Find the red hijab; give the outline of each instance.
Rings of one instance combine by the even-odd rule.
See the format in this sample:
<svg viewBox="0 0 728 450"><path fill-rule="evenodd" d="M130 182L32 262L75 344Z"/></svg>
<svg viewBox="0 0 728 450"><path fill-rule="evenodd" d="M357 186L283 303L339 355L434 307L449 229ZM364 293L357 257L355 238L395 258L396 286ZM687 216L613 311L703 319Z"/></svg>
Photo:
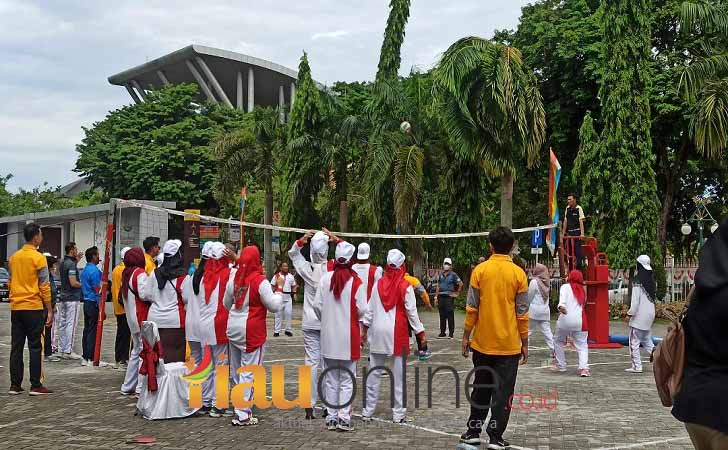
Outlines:
<svg viewBox="0 0 728 450"><path fill-rule="evenodd" d="M256 279L262 277L263 270L260 260L260 252L257 246L252 245L244 247L238 260L238 267L234 281L234 285L235 307L239 309L243 304L247 288L252 285Z"/></svg>
<svg viewBox="0 0 728 450"><path fill-rule="evenodd" d="M228 269L228 259L224 257L220 259L210 259L205 262L205 269L202 280L205 288L205 303L209 304L212 293L217 286L221 276L223 275L224 271Z"/></svg>
<svg viewBox="0 0 728 450"><path fill-rule="evenodd" d="M586 298L583 276L582 272L578 270L572 270L569 274L568 281L571 287L573 293L579 305L584 306Z"/></svg>
<svg viewBox="0 0 728 450"><path fill-rule="evenodd" d="M142 248L138 247L134 247L126 252L123 259L125 267L122 273L122 281L120 293L121 293L123 298L126 299L129 287L131 277L136 269L139 268L144 269L146 264L145 254Z"/></svg>
<svg viewBox="0 0 728 450"><path fill-rule="evenodd" d="M378 283L378 293L385 311L391 310L398 302L403 301L409 284L404 278L406 271L406 267L403 263L399 268L390 265L386 265L384 274Z"/></svg>
<svg viewBox="0 0 728 450"><path fill-rule="evenodd" d="M345 261L344 258L339 258L334 263L332 280L330 290L333 291L335 300L340 300L341 294L347 282L352 278L356 276L356 272L352 269L353 261L353 257L349 261Z"/></svg>

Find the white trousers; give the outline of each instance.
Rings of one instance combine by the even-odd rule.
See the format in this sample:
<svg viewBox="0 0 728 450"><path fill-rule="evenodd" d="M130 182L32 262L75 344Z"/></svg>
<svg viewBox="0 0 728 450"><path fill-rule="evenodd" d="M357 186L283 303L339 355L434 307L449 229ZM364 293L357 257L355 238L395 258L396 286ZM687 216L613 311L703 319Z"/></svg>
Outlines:
<svg viewBox="0 0 728 450"><path fill-rule="evenodd" d="M366 405L361 414L366 417L371 417L374 413L378 402L381 375L385 371L381 369L375 370L371 370L375 367L386 367L386 360L387 356L382 354L369 354L369 372L366 378ZM406 410L404 406L403 397L404 380L403 365L406 364L406 359L401 356L393 356L392 375L390 381L394 387L394 405L392 409L393 416L393 420L397 422L405 418ZM387 392L391 394L391 388Z"/></svg>
<svg viewBox="0 0 728 450"><path fill-rule="evenodd" d="M140 354L143 348L141 334L140 332L138 333L131 333L132 343L132 347L131 354L129 359L124 381L120 390L125 393L130 393L133 391L138 394L141 392L141 384L139 381L139 371L141 364Z"/></svg>
<svg viewBox="0 0 728 450"><path fill-rule="evenodd" d="M312 406L316 405L318 398L318 388L319 370L323 367L323 362L321 357L320 338L320 330L303 330L304 336L304 349L305 353L304 364L311 367L311 396Z"/></svg>
<svg viewBox="0 0 728 450"><path fill-rule="evenodd" d="M211 407L216 405L216 366L226 364L230 360L228 356L228 344L219 344L217 345L210 345L213 365L212 371L202 384L202 403L203 407ZM203 357L203 345L199 342L189 341L190 351L190 355L195 361L196 365L200 363ZM230 387L234 379L231 367L230 370L231 372L229 377L231 382ZM225 355L222 359L220 355Z"/></svg>
<svg viewBox="0 0 728 450"><path fill-rule="evenodd" d="M292 322L292 300L290 294L282 294L282 303L281 310L275 314L274 331L276 333L280 333L284 322L285 322L285 331L290 332L292 331L291 320Z"/></svg>
<svg viewBox="0 0 728 450"><path fill-rule="evenodd" d="M79 313L79 306L81 302L75 301L69 301L67 302L57 302L57 308L58 322L56 335L58 336L58 351L61 353L71 353L73 350L73 346Z"/></svg>
<svg viewBox="0 0 728 450"><path fill-rule="evenodd" d="M566 361L564 348L565 346L567 337L571 337L578 355L579 365L579 369L588 369L588 344L587 339L588 335L588 331L565 331L557 326L554 344L554 350L557 366L560 368L566 368Z"/></svg>
<svg viewBox="0 0 728 450"><path fill-rule="evenodd" d="M356 361L348 360L340 360L324 358L324 370L326 370L324 381L324 395L322 396L330 406L326 406L327 410L327 420L331 420L340 419L349 422L351 418L354 400L352 395L356 374ZM342 406L347 403L347 406Z"/></svg>
<svg viewBox="0 0 728 450"><path fill-rule="evenodd" d="M640 346L644 347L644 350L649 354L651 354L654 348L654 343L653 345L651 330L641 330L630 326L629 339L629 343L632 365L633 368L637 370L642 370L642 364L640 352Z"/></svg>
<svg viewBox="0 0 728 450"><path fill-rule="evenodd" d="M537 328L543 334L546 344L553 354L554 348L553 336L549 320L535 320L531 319L529 325L529 330L528 334L529 338L535 331Z"/></svg>
<svg viewBox="0 0 728 450"><path fill-rule="evenodd" d="M245 366L254 365L262 365L264 354L264 346L261 347L251 352L245 352L245 349L237 346L231 343L229 346L230 352L230 367L231 373L235 374L235 384L246 383L252 383L254 379L252 372L247 372L237 373L238 369ZM252 407L241 409L235 408L234 411L238 420L242 421L249 420L252 416ZM254 398L254 388L245 388L244 395L245 400L250 401ZM258 394L265 395L265 392Z"/></svg>

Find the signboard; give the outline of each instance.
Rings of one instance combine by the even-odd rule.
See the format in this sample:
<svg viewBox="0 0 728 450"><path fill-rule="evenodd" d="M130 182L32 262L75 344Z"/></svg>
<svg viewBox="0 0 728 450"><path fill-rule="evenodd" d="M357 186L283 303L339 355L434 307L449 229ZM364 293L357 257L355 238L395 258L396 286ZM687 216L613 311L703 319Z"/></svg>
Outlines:
<svg viewBox="0 0 728 450"><path fill-rule="evenodd" d="M241 232L240 225L236 224L231 224L229 228L229 241L234 242L239 242L241 238Z"/></svg>
<svg viewBox="0 0 728 450"><path fill-rule="evenodd" d="M539 229L537 229L532 232L531 243L531 247L533 248L537 248L542 247L544 238L544 234L543 230Z"/></svg>
<svg viewBox="0 0 728 450"><path fill-rule="evenodd" d="M184 237L182 253L185 267L189 267L192 262L200 256L200 222L199 217L193 216L184 216L183 231L183 237ZM200 214L200 210L196 209L187 209L183 212L190 214Z"/></svg>
<svg viewBox="0 0 728 450"><path fill-rule="evenodd" d="M531 254L538 255L544 254L543 253L543 248L532 248L531 250Z"/></svg>
<svg viewBox="0 0 728 450"><path fill-rule="evenodd" d="M220 226L213 224L206 223L208 224L200 224L199 229L199 244L201 248L205 243L210 241L214 242L220 240Z"/></svg>

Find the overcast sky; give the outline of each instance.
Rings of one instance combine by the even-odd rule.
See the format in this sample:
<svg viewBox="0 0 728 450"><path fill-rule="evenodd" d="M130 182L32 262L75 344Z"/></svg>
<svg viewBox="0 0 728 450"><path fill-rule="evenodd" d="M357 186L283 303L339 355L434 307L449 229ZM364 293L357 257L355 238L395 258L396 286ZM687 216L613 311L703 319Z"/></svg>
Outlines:
<svg viewBox="0 0 728 450"><path fill-rule="evenodd" d="M238 52L269 60L296 70L302 50L308 51L314 79L327 84L339 80L352 81L373 79L387 17L389 0L275 0L259 1L207 0L144 1L70 0L56 1L0 0L0 174L12 173L11 189L30 188L46 181L53 185L63 185L78 178L72 171L76 158L75 146L82 137L82 128L102 119L108 111L132 102L125 89L107 83L108 76L194 43ZM494 29L515 28L522 6L529 2L520 0L413 0L402 53L402 73L407 73L412 66L430 67L447 47L460 37L471 35L490 37Z"/></svg>

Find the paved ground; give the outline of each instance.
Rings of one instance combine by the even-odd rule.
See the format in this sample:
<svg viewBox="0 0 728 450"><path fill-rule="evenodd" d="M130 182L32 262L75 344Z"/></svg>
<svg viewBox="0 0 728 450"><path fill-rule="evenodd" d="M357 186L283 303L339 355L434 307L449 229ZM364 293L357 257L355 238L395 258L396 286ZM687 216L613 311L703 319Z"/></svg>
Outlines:
<svg viewBox="0 0 728 450"><path fill-rule="evenodd" d="M459 340L430 340L435 356L427 363L411 362L408 371L409 416L414 420L406 426L392 424L387 401L381 400L376 416L380 419L367 426L355 420L356 431L348 434L325 431L322 420L304 422L302 410L281 411L270 409L257 412L262 424L253 428L231 428L228 419L197 418L152 422L134 416L134 401L117 394L124 372L110 368L88 368L69 361L45 364L48 386L57 392L47 397L9 396L4 391L9 384L8 367L10 332L8 304L1 304L0 314L0 447L14 449L103 448L126 449L143 447L130 441L139 437L155 437L156 443L145 447L160 449L217 449L240 448L291 449L338 448L349 449L453 449L469 415L462 385L472 364L459 355ZM519 371L516 392L534 395L537 406L540 393L557 393L556 410L513 410L506 437L516 448L536 450L565 449L601 450L632 449L692 449L685 430L660 403L654 385L651 364L646 364L645 374L633 375L623 372L630 365L626 349L591 351L590 358L593 378L577 378L575 366L569 366L569 373L554 374L544 369L549 354L540 336L534 336L530 362ZM293 338L270 338L265 359L291 367L302 363L303 349L300 322ZM432 408L427 407L427 372L440 365L451 365L461 376L461 406L455 407L455 380L452 373L440 372L433 376ZM112 360L115 321L107 320L104 332L103 360ZM423 312L421 316L431 338L437 334L437 313ZM413 408L415 393L415 370L419 367L420 408ZM612 322L612 334L625 334L624 324ZM566 354L571 364L575 363L576 354L572 351ZM666 327L657 325L655 335L663 335ZM357 398L355 413L361 411L361 397ZM296 394L293 378L289 398ZM300 317L300 308L295 308L293 317ZM388 390L388 383L383 379L382 390ZM463 319L459 316L457 322L460 327Z"/></svg>

